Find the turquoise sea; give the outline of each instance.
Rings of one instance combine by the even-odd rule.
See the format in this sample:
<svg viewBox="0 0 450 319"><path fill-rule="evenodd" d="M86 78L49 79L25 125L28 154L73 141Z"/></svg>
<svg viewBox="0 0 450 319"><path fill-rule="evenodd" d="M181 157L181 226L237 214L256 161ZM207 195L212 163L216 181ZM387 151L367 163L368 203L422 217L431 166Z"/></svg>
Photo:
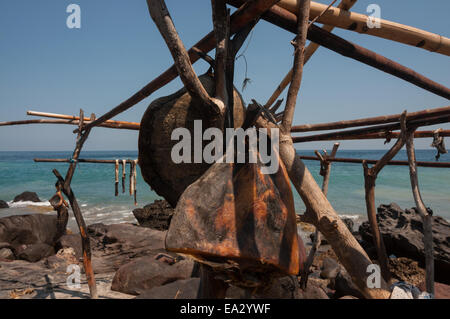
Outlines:
<svg viewBox="0 0 450 319"><path fill-rule="evenodd" d="M54 193L55 176L51 173L53 168L58 169L63 176L69 164L61 163L34 163L33 158L71 158L71 152L0 152L0 199L10 203L11 208L0 210L0 216L4 216L46 211L47 201ZM132 211L135 207L131 195L120 193L118 197L114 197L114 164L101 164L79 163L71 186L81 206L87 223L102 222L106 223L135 222ZM333 206L340 214L363 220L366 213L364 197L363 169L360 164L333 163L328 196ZM422 195L426 205L432 208L435 214L450 220L450 168L430 168L418 167L419 179ZM408 166L386 166L377 178L376 197L376 205L395 202L403 208L411 208L414 204L410 186ZM107 159L137 159L137 151L84 151L80 158ZM159 198L157 194L151 191L138 172L137 187L138 206L141 207ZM337 157L379 159L386 151L370 150L340 150ZM15 196L26 190L36 192L44 203L39 204L25 203L11 203ZM434 161L435 150L417 150L417 160L422 161ZM322 178L319 174L319 161L304 161L321 186ZM297 213L304 212L304 205L294 190ZM394 159L407 160L406 153L403 149ZM450 154L441 155L441 161L450 161ZM313 151L297 151L302 155L314 155ZM69 227L76 225L72 217Z"/></svg>

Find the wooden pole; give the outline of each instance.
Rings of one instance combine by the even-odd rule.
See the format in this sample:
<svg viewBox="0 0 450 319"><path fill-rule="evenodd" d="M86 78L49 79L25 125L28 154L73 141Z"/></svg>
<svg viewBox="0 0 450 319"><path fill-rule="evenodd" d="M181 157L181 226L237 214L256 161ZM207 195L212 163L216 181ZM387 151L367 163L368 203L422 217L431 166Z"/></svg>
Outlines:
<svg viewBox="0 0 450 319"><path fill-rule="evenodd" d="M282 81L278 86L275 91L272 95L268 100L265 105L266 108L269 108L277 99L289 84L291 82L293 73L293 69L291 68L287 75L286 75ZM312 42L307 46L305 51L304 64L306 64L312 56L317 50L321 46L316 43ZM339 3L338 8L341 8L345 10L349 10L356 2L357 0L346 1L344 0ZM331 32L334 28L334 26L327 26L329 25L323 27L325 31Z"/></svg>
<svg viewBox="0 0 450 319"><path fill-rule="evenodd" d="M381 289L371 289L367 287L367 269L372 263L367 254L338 215L322 192L314 178L297 154L294 148L290 134L280 134L279 153L288 173L290 179L306 206L306 213L303 219L315 225L331 245L339 260L345 268L358 288L365 297L370 298L388 298L391 294L386 290L387 286L383 279L381 282ZM260 115L256 120L256 126L262 128L277 128L277 126ZM248 105L249 110L255 107L252 105Z"/></svg>
<svg viewBox="0 0 450 319"><path fill-rule="evenodd" d="M331 167L331 163L328 159L336 158L335 157L340 143L335 143L333 147L331 155L328 156L324 150L323 156L317 151L315 151L317 157L320 162L321 166L320 174L323 176L323 180L322 189L324 195L327 196ZM316 229L312 246L304 266L304 270L301 277L300 285L302 289L306 289L311 266L313 265L314 257L321 244L321 237L320 230Z"/></svg>
<svg viewBox="0 0 450 319"><path fill-rule="evenodd" d="M387 73L395 76L413 84L435 94L450 100L450 89L440 84L435 82L411 69L372 51L343 39L315 25L310 25L308 32L308 39L335 52L373 67ZM296 33L297 16L279 6L275 5L261 17L265 20L291 32ZM244 3L244 0L227 0L227 2L234 6Z"/></svg>
<svg viewBox="0 0 450 319"><path fill-rule="evenodd" d="M364 159L352 158L336 158L332 159L329 159L329 161L334 162L348 163L361 164L365 162L368 164L376 164L377 160ZM416 162L417 166L425 167L444 168L450 168L450 162L426 162L420 161L422 162ZM402 166L409 166L408 161L402 161L392 160L388 162L387 161L386 165ZM313 156L298 156L303 160L317 160L317 157Z"/></svg>
<svg viewBox="0 0 450 319"><path fill-rule="evenodd" d="M40 124L56 124L75 125L79 126L79 120L55 120L39 119L37 120L24 120L18 121L0 122L0 126L12 126L19 125ZM103 123L99 125L100 127L117 129L138 130L140 129L140 123L135 124L131 122L128 124L123 123L121 124L107 123ZM89 121L84 123L90 123Z"/></svg>
<svg viewBox="0 0 450 319"><path fill-rule="evenodd" d="M154 92L169 83L178 76L178 72L174 64L172 66L129 98L108 112L101 116L95 121L85 126L85 129L96 126L127 110L149 96ZM234 34L256 19L258 19L266 10L279 1L280 0L259 0L257 1L251 1L244 3L242 7L237 10L230 18L230 34ZM216 44L216 40L214 36L214 32L211 32L194 45L197 50L191 48L188 52L191 64L195 62L201 57L195 52L199 50L206 53L215 48Z"/></svg>
<svg viewBox="0 0 450 319"><path fill-rule="evenodd" d="M77 136L76 144L65 179L64 179L55 168L53 171L58 180L57 185L64 193L68 198L73 212L79 228L82 241L83 262L90 292L91 298L96 299L98 298L97 289L91 259L91 253L90 242L85 222L75 196L70 186L81 150L88 137L91 130L87 129L82 134L81 129L84 123L84 114L83 110L80 110L80 118L79 125L80 131ZM95 120L95 115L91 114L91 121Z"/></svg>
<svg viewBox="0 0 450 319"><path fill-rule="evenodd" d="M125 185L126 175L126 160L122 160L121 162L122 168L122 193L125 193L126 189Z"/></svg>
<svg viewBox="0 0 450 319"><path fill-rule="evenodd" d="M119 193L119 161L117 160L115 160L115 196L117 197Z"/></svg>
<svg viewBox="0 0 450 319"><path fill-rule="evenodd" d="M290 132L303 132L316 131L327 130L340 129L363 126L392 123L397 122L401 115L402 114L395 114L393 115L389 115L381 116L359 119L342 121L326 123L310 124L301 125L293 126ZM420 119L424 117L428 117L446 115L450 115L450 106L440 108L428 109L416 112L412 112L407 114L407 121L416 119Z"/></svg>
<svg viewBox="0 0 450 319"><path fill-rule="evenodd" d="M383 132L368 133L359 135L349 136L345 136L336 139L343 140L356 140L379 139L386 139L388 143L391 139L400 137L401 132L396 132L387 131ZM415 131L414 134L414 138L434 138L434 131ZM308 136L308 141L330 141L337 140L333 137L330 137ZM442 130L439 132L439 136L446 137L450 137L450 130ZM300 139L294 142L298 143L304 142Z"/></svg>
<svg viewBox="0 0 450 319"><path fill-rule="evenodd" d="M81 163L85 163L104 164L115 164L115 160L109 160L89 159L77 159L76 162ZM38 162L59 163L70 163L75 160L71 159L52 159L36 158L35 157L34 162ZM130 163L135 160L127 159L129 160L123 160L123 163ZM122 176L125 176L124 172Z"/></svg>
<svg viewBox="0 0 450 319"><path fill-rule="evenodd" d="M406 145L409 165L411 186L416 206L416 210L422 218L423 224L423 238L425 254L426 274L426 286L427 292L434 294L434 255L433 246L432 213L431 209L427 209L422 199L419 187L417 169L417 165L415 153L413 133L415 129L410 129L406 134Z"/></svg>
<svg viewBox="0 0 450 319"><path fill-rule="evenodd" d="M384 166L398 153L405 143L406 136L403 132L394 145L373 167L369 168L367 162L363 161L364 176L365 184L365 197L368 217L373 238L374 245L377 251L377 255L383 278L388 282L391 278L388 259L383 239L378 226L376 209L375 204L375 187L377 176ZM406 111L401 115L400 122L402 127L406 127Z"/></svg>
<svg viewBox="0 0 450 319"><path fill-rule="evenodd" d="M44 117L62 119L79 121L79 116L76 116L61 114L43 112L31 111L27 111L27 115ZM110 124L120 126L140 127L140 123L136 122L120 121L107 120L109 121L104 122L104 124ZM85 123L89 123L91 118L85 117L84 120Z"/></svg>
<svg viewBox="0 0 450 319"><path fill-rule="evenodd" d="M300 0L297 12L298 19L297 24L297 35L295 39L292 43L294 47L294 53L293 74L291 83L289 87L285 108L282 119L281 128L285 133L289 133L291 129L296 103L302 79L304 60L304 53L308 29L308 23L310 4L310 0Z"/></svg>
<svg viewBox="0 0 450 319"><path fill-rule="evenodd" d="M395 124L390 124L374 126L350 130L306 136L296 137L292 138L294 143L306 142L324 140L335 140L348 139L351 137L355 137L371 133L384 133L400 129L400 123L393 123ZM419 119L408 121L408 125L412 125L416 127L422 126L426 126L445 123L450 122L450 115L444 115L446 116L425 117L424 115L423 119Z"/></svg>
<svg viewBox="0 0 450 319"><path fill-rule="evenodd" d="M370 35L405 44L445 55L450 56L450 39L446 37L406 25L382 19L376 19L380 26L370 28L367 23L372 20L366 15L346 11L339 8L331 7L317 21L321 23L356 32ZM290 11L291 13L296 14L298 10L299 0L282 0L277 4L281 7ZM312 1L310 15L312 19L319 16L327 7L326 5Z"/></svg>

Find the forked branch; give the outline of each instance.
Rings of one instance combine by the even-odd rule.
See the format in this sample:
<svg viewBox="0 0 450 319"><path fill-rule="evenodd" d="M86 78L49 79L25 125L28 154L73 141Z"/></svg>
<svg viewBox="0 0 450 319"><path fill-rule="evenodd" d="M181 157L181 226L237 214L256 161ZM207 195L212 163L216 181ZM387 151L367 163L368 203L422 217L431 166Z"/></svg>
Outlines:
<svg viewBox="0 0 450 319"><path fill-rule="evenodd" d="M188 54L180 38L179 37L168 10L165 4L164 0L147 0L148 9L152 18L165 41L174 60L174 64L183 83L189 93L193 98L198 99L205 105L209 107L210 111L217 115L223 114L224 110L224 105L216 100L211 98L197 76L193 68Z"/></svg>

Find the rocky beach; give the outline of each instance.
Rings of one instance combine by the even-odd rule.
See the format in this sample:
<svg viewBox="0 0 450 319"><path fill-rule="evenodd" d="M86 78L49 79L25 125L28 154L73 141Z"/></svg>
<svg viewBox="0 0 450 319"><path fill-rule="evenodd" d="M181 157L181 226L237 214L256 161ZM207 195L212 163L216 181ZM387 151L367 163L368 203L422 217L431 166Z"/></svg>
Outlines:
<svg viewBox="0 0 450 319"><path fill-rule="evenodd" d="M106 224L98 223L89 225L87 229L92 251L92 262L100 299L193 299L197 297L200 282L198 265L191 257L166 251L164 241L174 210L166 201L159 200L133 211L135 223ZM54 213L36 213L27 215L0 217L0 299L56 299L89 298L89 292L83 271L81 240L79 235L70 231L56 239L56 217ZM391 286L413 287L409 295L405 294L402 298L418 298L423 291L425 278L423 248L421 237L421 221L413 209L402 209L395 203L378 207L380 230L386 245L392 277ZM326 240L322 239L321 245L315 256L306 289L300 289L300 277L290 276L276 278L266 289L251 291L231 285L225 298L286 299L356 299L363 298ZM450 298L450 293L450 225L445 219L435 216L433 226L436 275L435 298ZM344 219L345 223L373 261L376 262L376 255L367 221L355 226L353 219ZM310 250L315 228L305 223L298 223L298 230L305 243L306 249ZM17 201L41 201L35 193L25 193L17 197ZM75 270L80 269L79 287L70 283Z"/></svg>

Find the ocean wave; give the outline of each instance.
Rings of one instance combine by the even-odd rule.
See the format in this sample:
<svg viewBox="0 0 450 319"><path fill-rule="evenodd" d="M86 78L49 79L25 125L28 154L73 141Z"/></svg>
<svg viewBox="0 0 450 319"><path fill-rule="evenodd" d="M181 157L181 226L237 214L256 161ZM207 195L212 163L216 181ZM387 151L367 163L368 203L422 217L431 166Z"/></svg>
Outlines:
<svg viewBox="0 0 450 319"><path fill-rule="evenodd" d="M51 207L51 205L49 201L41 202L23 201L15 202L11 201L7 203L10 208L21 208L30 206L47 207Z"/></svg>

